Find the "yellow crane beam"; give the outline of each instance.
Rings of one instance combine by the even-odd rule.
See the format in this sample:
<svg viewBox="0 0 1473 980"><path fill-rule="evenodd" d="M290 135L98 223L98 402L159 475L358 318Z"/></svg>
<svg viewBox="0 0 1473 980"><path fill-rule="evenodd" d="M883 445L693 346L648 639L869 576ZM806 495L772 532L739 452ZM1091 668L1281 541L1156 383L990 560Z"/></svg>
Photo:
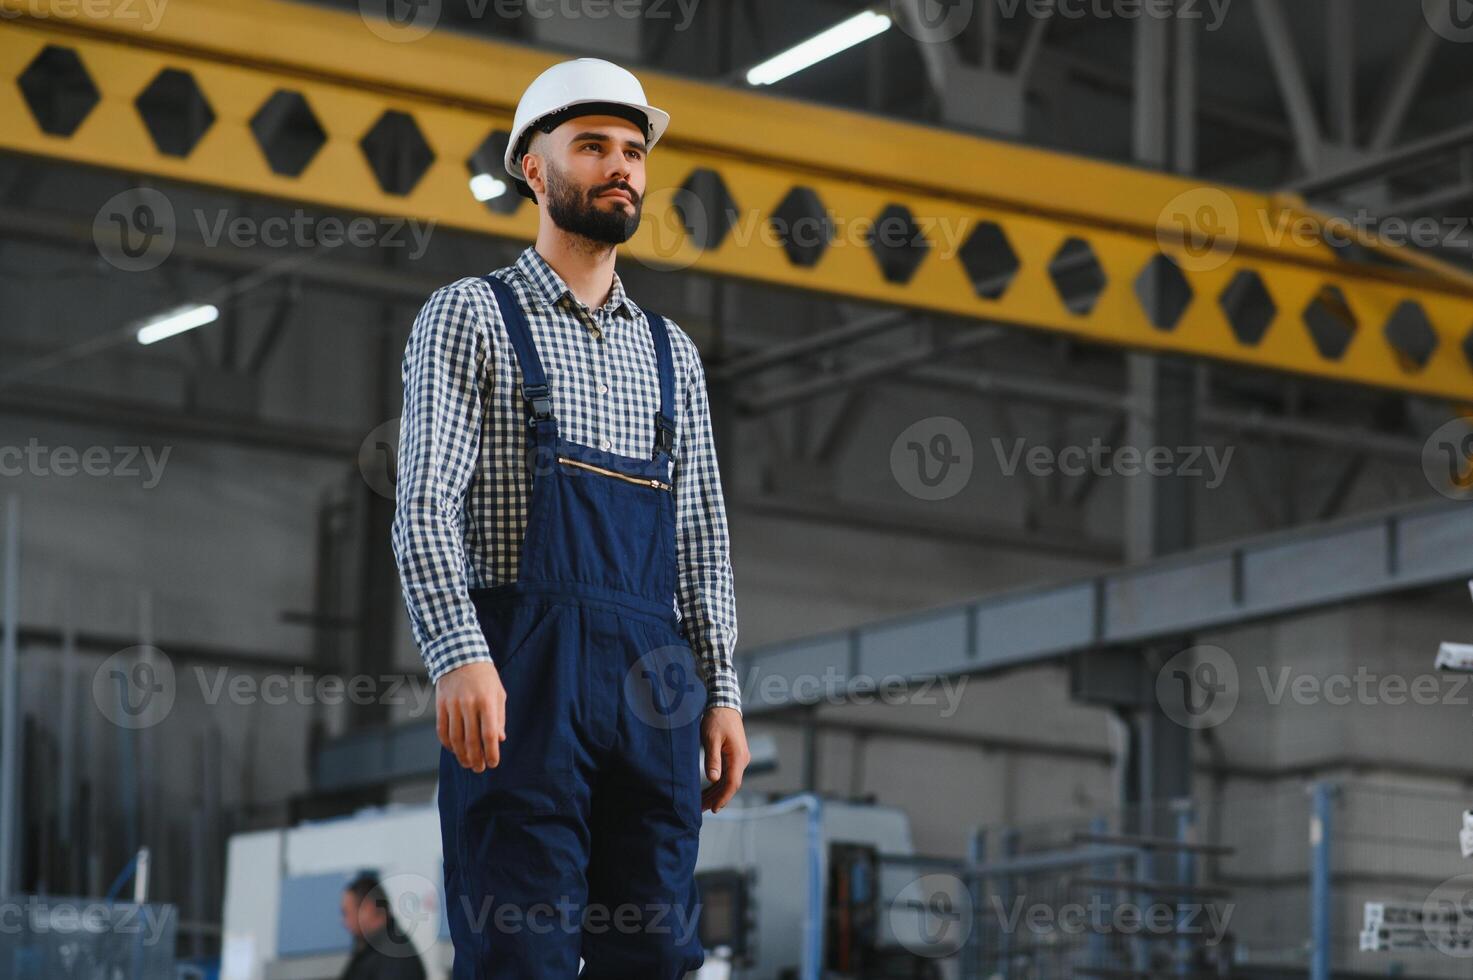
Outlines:
<svg viewBox="0 0 1473 980"><path fill-rule="evenodd" d="M1407 250L1380 248L1405 263L1348 263L1320 238L1324 223L1297 200L641 71L649 97L672 113L672 129L651 157L644 223L627 253L659 270L682 268L1067 334L1103 343L1178 353L1460 400L1473 397L1473 285L1465 274ZM511 190L482 204L468 182L479 171L504 178L495 162L523 86L562 55L280 0L177 0L157 5L131 0L0 0L0 149L277 198L319 208L404 218L520 240L535 236L535 209Z"/></svg>

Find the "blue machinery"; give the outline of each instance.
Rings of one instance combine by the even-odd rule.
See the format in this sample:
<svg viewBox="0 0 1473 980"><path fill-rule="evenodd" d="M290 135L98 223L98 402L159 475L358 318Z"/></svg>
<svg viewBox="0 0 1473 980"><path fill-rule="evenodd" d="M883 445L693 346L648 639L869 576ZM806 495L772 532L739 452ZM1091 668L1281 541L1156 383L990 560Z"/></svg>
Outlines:
<svg viewBox="0 0 1473 980"><path fill-rule="evenodd" d="M1312 788L1312 810L1310 830L1311 864L1311 955L1310 980L1331 980L1331 966L1332 907L1331 902L1331 843L1333 806L1336 790L1333 784L1321 781Z"/></svg>
<svg viewBox="0 0 1473 980"><path fill-rule="evenodd" d="M1076 977L1198 977L1235 975L1233 937L1213 932L1206 907L1228 901L1230 890L1204 883L1199 863L1205 856L1230 856L1233 848L1197 842L1198 807L1190 798L1164 804L1153 821L1143 814L1140 825L1111 833L1107 820L1099 817L1055 847L1027 848L1023 831L1012 827L978 831L971 838L967 860L950 865L970 896L971 925L959 954L963 980L1071 980ZM1308 980L1330 980L1332 939L1332 815L1339 790L1333 782L1318 782L1309 787L1309 938L1304 951ZM885 863L940 866L938 859L882 855ZM1068 905L1087 912L1087 920L1066 921L1063 911ZM1164 825L1171 829L1164 837L1149 832Z"/></svg>
<svg viewBox="0 0 1473 980"><path fill-rule="evenodd" d="M1227 890L1197 885L1197 862L1205 854L1227 854L1231 849L1195 842L1195 807L1189 799L1169 805L1173 834L1152 837L1148 827L1125 833L1111 833L1104 818L1094 818L1087 832L1074 834L1069 844L1057 849L1022 852L1019 831L1005 828L990 842L988 832L979 830L972 840L969 874L975 922L964 955L963 977L1037 978L1202 975L1210 957L1222 953L1199 940L1201 908L1209 899L1225 896Z"/></svg>

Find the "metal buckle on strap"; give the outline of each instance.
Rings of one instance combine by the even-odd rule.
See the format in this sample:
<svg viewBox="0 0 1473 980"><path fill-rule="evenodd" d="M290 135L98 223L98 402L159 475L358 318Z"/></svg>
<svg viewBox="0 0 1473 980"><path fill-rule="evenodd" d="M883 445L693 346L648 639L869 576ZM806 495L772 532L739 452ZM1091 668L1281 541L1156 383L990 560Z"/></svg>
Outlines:
<svg viewBox="0 0 1473 980"><path fill-rule="evenodd" d="M655 414L656 437L655 446L657 452L671 453L673 449L675 433L674 421L657 410Z"/></svg>
<svg viewBox="0 0 1473 980"><path fill-rule="evenodd" d="M529 407L530 415L529 424L534 424L539 421L546 421L552 417L552 406L549 387L546 383L538 385L522 385L522 394Z"/></svg>

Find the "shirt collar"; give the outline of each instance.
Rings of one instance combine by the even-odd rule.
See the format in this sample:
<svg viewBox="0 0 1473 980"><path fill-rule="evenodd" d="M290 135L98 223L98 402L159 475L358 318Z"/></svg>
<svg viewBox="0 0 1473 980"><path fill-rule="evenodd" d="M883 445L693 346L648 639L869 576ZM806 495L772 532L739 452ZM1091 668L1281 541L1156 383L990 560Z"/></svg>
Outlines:
<svg viewBox="0 0 1473 980"><path fill-rule="evenodd" d="M575 302L579 302L564 281L533 246L529 245L522 251L515 264L520 273L532 283L544 305L555 306L565 294ZM603 305L602 310L632 318L633 314L619 275L615 270L609 296Z"/></svg>

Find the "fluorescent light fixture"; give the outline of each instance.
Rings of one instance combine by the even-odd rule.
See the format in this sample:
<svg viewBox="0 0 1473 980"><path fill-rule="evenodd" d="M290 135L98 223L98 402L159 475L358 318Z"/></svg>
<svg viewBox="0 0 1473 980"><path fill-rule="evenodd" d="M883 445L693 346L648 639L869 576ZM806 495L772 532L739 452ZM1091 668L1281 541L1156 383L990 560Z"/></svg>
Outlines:
<svg viewBox="0 0 1473 980"><path fill-rule="evenodd" d="M840 52L869 39L887 30L892 22L889 16L869 9L853 16L750 69L745 80L752 85L764 85L771 84L807 68Z"/></svg>
<svg viewBox="0 0 1473 980"><path fill-rule="evenodd" d="M499 197L507 191L507 183L487 173L480 173L472 177L470 181L470 190L477 201L484 202Z"/></svg>
<svg viewBox="0 0 1473 980"><path fill-rule="evenodd" d="M148 345L188 331L215 321L220 313L215 305L202 304L179 308L147 322L138 328L136 336L139 344Z"/></svg>

